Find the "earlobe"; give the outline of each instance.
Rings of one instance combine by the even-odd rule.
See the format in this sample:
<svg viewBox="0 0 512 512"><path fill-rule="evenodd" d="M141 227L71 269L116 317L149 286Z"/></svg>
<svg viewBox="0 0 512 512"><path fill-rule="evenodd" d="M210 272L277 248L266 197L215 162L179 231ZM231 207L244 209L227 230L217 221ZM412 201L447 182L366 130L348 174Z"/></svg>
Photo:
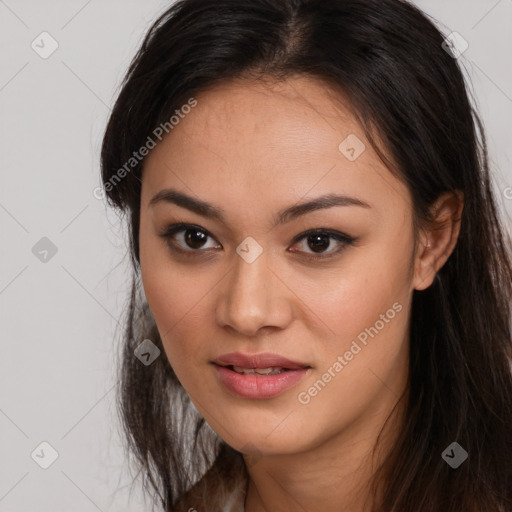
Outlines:
<svg viewBox="0 0 512 512"><path fill-rule="evenodd" d="M417 290L423 290L431 286L438 272L446 262L452 253L456 245L460 231L461 220L463 208L463 195L461 191L447 192L439 197L431 209L433 221L430 229L423 232L423 236L419 238L415 266L415 271L413 283L413 288Z"/></svg>
<svg viewBox="0 0 512 512"><path fill-rule="evenodd" d="M430 287L435 277L437 270L435 265L433 252L431 248L432 244L429 240L426 244L423 240L420 244L415 263L415 271L414 275L413 288L420 291Z"/></svg>

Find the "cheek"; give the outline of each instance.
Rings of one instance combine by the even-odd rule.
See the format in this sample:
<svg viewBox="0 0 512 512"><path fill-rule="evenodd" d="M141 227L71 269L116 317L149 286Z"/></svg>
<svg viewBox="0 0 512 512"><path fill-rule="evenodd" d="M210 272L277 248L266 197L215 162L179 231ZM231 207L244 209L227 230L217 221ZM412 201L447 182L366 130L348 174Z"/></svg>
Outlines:
<svg viewBox="0 0 512 512"><path fill-rule="evenodd" d="M398 302L404 306L409 299L411 279L404 258L393 253L394 249L381 248L380 250L360 252L362 256L348 260L348 264L326 278L310 283L308 295L308 304L321 320L330 340L327 347L330 352L335 348L340 350L361 332L375 324L383 313L391 309L390 315L394 315L393 304Z"/></svg>
<svg viewBox="0 0 512 512"><path fill-rule="evenodd" d="M177 264L173 262L166 250L148 244L141 247L141 278L147 302L155 320L167 357L181 382L183 376L191 371L194 366L204 363L204 357L201 361L197 356L199 340L207 319L211 313L208 292L212 290L218 280L212 279L212 272L205 269L201 272L195 267Z"/></svg>
<svg viewBox="0 0 512 512"><path fill-rule="evenodd" d="M386 376L398 364L403 364L407 349L408 312L410 305L410 277L407 264L402 264L403 260L383 251L360 261L360 268L349 272L346 279L342 280L336 290L332 290L324 302L325 322L337 334L331 336L332 342L326 345L326 368L330 367L340 356L347 354L347 364L335 379L337 383L332 386L332 390L338 386L342 386L349 396L360 397L368 392L369 398L373 384L381 385L375 375L381 375L386 382Z"/></svg>
<svg viewBox="0 0 512 512"><path fill-rule="evenodd" d="M204 373L207 353L202 357L198 357L204 350L201 339L201 332L204 327L206 310L205 292L197 284L195 280L191 281L184 272L170 271L160 272L155 268L147 269L143 278L146 297L156 323L165 354L178 379L188 394L197 400L195 405L200 408L204 402L204 390L201 385L203 380L200 376Z"/></svg>
<svg viewBox="0 0 512 512"><path fill-rule="evenodd" d="M177 332L182 332L191 323L198 327L199 323L198 312L201 307L202 288L187 278L185 274L167 269L162 271L154 264L142 271L142 280L147 301L157 325L161 336L164 343L173 339Z"/></svg>
<svg viewBox="0 0 512 512"><path fill-rule="evenodd" d="M140 262L142 283L149 306L158 325L169 330L180 321L200 298L202 289L201 285L202 279L196 275L192 268L182 264L177 264L164 240L154 235L151 228L143 223L145 219L141 217L141 228L139 241L140 245Z"/></svg>
<svg viewBox="0 0 512 512"><path fill-rule="evenodd" d="M317 372L306 385L311 387L330 369L337 377L325 376L325 381L330 382L314 401L308 409L321 413L322 407L342 394L348 407L340 409L340 414L346 414L348 410L356 410L363 404L367 404L382 385L382 381L388 382L396 368L405 364L407 355L408 314L410 298L408 265L402 264L402 259L383 249L372 253L367 252L364 258L359 258L356 266L347 266L337 277L324 282L323 290L317 289L316 294L309 295L313 310L319 314L322 326L316 335L319 356ZM302 386L301 391L307 391L306 386ZM340 363L338 356L346 361ZM321 382L317 388L323 389ZM343 369L339 365L333 368L338 361Z"/></svg>

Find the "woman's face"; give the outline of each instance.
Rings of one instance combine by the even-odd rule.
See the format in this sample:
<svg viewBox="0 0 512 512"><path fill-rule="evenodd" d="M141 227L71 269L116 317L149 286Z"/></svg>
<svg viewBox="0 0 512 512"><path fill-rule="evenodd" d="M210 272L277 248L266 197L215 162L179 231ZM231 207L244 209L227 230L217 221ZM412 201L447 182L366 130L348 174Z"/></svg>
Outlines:
<svg viewBox="0 0 512 512"><path fill-rule="evenodd" d="M429 286L415 271L411 197L406 187L384 167L348 111L340 107L324 84L305 78L295 78L271 87L262 83L234 82L198 95L196 107L183 109L178 123L146 158L143 175L140 220L140 261L145 294L159 330L168 360L192 401L213 429L231 446L246 453L289 454L307 451L338 436L356 439L367 437L383 421L407 384L409 315L412 290ZM243 375L213 362L243 366L289 367L280 375ZM300 370L278 360L250 360L266 352L299 363ZM248 361L219 360L220 356L233 353L246 354ZM166 238L162 235L177 223L187 224ZM332 194L331 201L313 202Z"/></svg>

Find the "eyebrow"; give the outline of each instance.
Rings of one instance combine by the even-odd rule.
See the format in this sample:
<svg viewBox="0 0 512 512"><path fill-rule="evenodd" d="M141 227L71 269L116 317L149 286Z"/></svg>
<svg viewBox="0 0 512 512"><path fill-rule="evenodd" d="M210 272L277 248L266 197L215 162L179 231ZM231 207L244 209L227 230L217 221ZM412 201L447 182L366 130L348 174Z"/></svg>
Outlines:
<svg viewBox="0 0 512 512"><path fill-rule="evenodd" d="M356 198L344 195L331 194L327 194L306 202L299 203L286 208L278 212L274 219L274 226L281 225L289 222L308 213L318 210L341 206L357 206L365 208L371 208L370 204ZM172 188L170 189L164 189L157 193L149 202L149 208L161 202L174 204L181 207L189 210L199 215L212 218L226 224L225 213L222 209L205 201L194 198Z"/></svg>

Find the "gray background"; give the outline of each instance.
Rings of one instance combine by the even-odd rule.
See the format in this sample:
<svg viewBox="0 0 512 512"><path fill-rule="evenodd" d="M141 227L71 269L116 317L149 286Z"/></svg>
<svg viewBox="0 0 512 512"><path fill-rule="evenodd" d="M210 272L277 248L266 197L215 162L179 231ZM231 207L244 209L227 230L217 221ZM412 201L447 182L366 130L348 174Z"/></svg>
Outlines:
<svg viewBox="0 0 512 512"><path fill-rule="evenodd" d="M0 0L0 176L0 307L2 335L0 362L0 512L39 511L149 511L137 490L129 495L130 474L124 457L114 402L115 358L127 293L126 238L119 217L92 195L99 182L99 149L104 126L121 78L151 21L170 4L161 0L66 0L56 1ZM486 127L497 196L510 231L512 206L511 131L512 105L512 0L424 0L415 3L439 21L444 34L457 31L470 43L461 60L473 82L478 107ZM58 48L47 60L40 57L30 45L45 30L58 42ZM43 262L31 250L45 236L57 247L57 253ZM46 440L59 454L49 469L42 469L31 456L35 449L40 461L51 456L50 449L38 446Z"/></svg>

